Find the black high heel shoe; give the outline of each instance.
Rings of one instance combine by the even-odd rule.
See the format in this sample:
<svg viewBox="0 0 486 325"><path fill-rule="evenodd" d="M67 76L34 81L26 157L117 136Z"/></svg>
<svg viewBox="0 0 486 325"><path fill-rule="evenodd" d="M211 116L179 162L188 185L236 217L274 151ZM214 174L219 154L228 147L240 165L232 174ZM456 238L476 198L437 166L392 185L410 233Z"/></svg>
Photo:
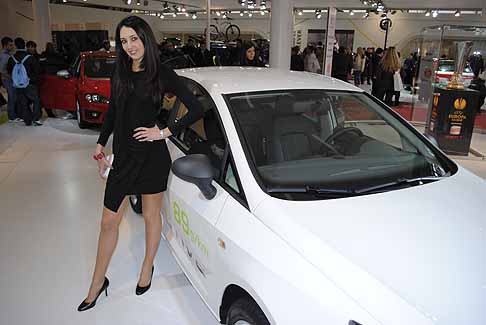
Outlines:
<svg viewBox="0 0 486 325"><path fill-rule="evenodd" d="M98 298L103 291L105 291L106 296L108 296L107 289L109 285L109 281L108 278L105 277L103 285L99 291L96 297L93 301L89 303L85 300L79 305L77 310L81 312L81 311L85 311L94 307L96 304Z"/></svg>
<svg viewBox="0 0 486 325"><path fill-rule="evenodd" d="M136 289L136 295L141 295L143 294L150 289L153 275L154 270L154 266L152 266L152 270L151 279L150 283L147 286L143 287L142 287L137 284Z"/></svg>

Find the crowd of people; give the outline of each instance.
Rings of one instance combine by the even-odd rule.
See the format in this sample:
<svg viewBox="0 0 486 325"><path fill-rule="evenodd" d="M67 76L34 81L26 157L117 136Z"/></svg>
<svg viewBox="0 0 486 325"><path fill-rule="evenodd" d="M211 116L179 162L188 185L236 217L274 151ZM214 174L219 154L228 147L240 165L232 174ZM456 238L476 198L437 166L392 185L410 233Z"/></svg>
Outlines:
<svg viewBox="0 0 486 325"><path fill-rule="evenodd" d="M27 125L42 125L39 92L40 77L42 73L53 74L62 69L68 69L74 53L65 52L65 54L57 52L53 43L47 43L45 51L41 54L37 53L37 44L32 41L25 42L22 38L11 39L5 36L2 40L2 51L0 55L0 72L3 86L8 94L8 118L10 122L23 122ZM400 54L394 47L389 47L385 50L371 47L365 48L359 47L354 54L350 49L341 46L333 51L332 77L348 82L352 81L357 87L364 84L371 85L372 94L390 106L399 106L400 90L412 91L420 68L420 56L416 53L411 53L402 61ZM211 49L207 49L205 42L190 38L184 46L176 46L171 38L161 42L159 46L161 61L173 68L216 66L244 66L263 67L269 64L269 43L245 41L238 39L234 42L218 43L211 44ZM309 45L301 52L298 46L291 47L291 70L323 73L324 49L322 42L315 45ZM471 59L475 77L469 87L480 91L483 99L486 88L484 81L478 76L484 69L483 60ZM25 87L15 87L12 73L17 63L22 63L25 68L29 81ZM110 41L103 41L100 51L110 51Z"/></svg>
<svg viewBox="0 0 486 325"><path fill-rule="evenodd" d="M403 60L395 47L389 47L385 50L371 47L366 48L358 47L355 53L345 47L334 48L332 64L332 77L348 82L352 80L357 87L364 84L371 85L371 94L391 106L398 106L400 102L400 92L404 90L413 92L416 85L416 80L419 76L420 64L421 59L418 53L411 53ZM309 45L301 52L298 46L291 47L291 70L318 73L322 73L322 68L324 49L321 42L316 45ZM468 61L474 74L474 78L468 87L480 91L480 104L483 105L486 94L485 80L479 76L485 71L485 65L481 56L477 54L470 57ZM441 60L447 58L442 55Z"/></svg>
<svg viewBox="0 0 486 325"><path fill-rule="evenodd" d="M4 37L1 39L2 49L0 55L0 72L2 84L6 91L8 96L7 107L8 120L12 123L17 122L23 122L28 126L32 125L37 126L42 126L41 118L40 87L41 77L43 73L55 73L59 70L68 68L69 64L67 59L61 54L56 51L53 43L47 43L45 51L40 54L37 51L37 44L33 41L26 41L20 37L13 39L9 37Z"/></svg>

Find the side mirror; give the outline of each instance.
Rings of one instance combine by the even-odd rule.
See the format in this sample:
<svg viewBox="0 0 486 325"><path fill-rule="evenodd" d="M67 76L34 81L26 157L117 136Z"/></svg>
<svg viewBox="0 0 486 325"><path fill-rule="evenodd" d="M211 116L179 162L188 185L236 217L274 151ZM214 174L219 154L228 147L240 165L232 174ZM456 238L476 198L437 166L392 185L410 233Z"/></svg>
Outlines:
<svg viewBox="0 0 486 325"><path fill-rule="evenodd" d="M215 176L214 170L209 158L205 155L201 154L193 154L178 159L174 161L171 167L172 172L178 177L185 181L192 183L198 187L206 199L211 200L216 196L217 190L211 183Z"/></svg>
<svg viewBox="0 0 486 325"><path fill-rule="evenodd" d="M438 148L439 148L439 144L437 140L431 135L427 133L423 133L423 134L432 144Z"/></svg>
<svg viewBox="0 0 486 325"><path fill-rule="evenodd" d="M69 79L71 75L70 74L68 70L61 70L56 73L57 76L65 79Z"/></svg>

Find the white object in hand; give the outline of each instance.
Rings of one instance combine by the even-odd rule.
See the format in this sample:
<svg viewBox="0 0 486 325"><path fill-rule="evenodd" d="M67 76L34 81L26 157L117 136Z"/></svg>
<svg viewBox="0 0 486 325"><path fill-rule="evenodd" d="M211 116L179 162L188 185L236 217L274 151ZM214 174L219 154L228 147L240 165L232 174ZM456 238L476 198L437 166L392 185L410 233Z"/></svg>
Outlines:
<svg viewBox="0 0 486 325"><path fill-rule="evenodd" d="M107 167L104 172L103 171L102 177L106 179L108 176L111 169L110 167ZM106 159L109 162L110 166L113 162L114 158L114 154L111 154L107 156Z"/></svg>

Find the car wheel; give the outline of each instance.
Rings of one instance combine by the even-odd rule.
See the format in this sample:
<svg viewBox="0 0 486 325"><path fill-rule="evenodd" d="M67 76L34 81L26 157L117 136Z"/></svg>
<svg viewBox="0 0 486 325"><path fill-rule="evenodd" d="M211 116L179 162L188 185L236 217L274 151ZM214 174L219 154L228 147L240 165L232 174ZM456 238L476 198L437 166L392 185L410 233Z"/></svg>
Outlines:
<svg viewBox="0 0 486 325"><path fill-rule="evenodd" d="M81 113L81 109L79 103L80 102L76 102L76 116L79 128L82 129L84 129L88 127L89 125L88 123L82 120Z"/></svg>
<svg viewBox="0 0 486 325"><path fill-rule="evenodd" d="M55 118L56 118L56 116L53 111L53 110L48 108L44 108L45 112L46 112L48 117Z"/></svg>
<svg viewBox="0 0 486 325"><path fill-rule="evenodd" d="M130 195L129 198L130 204L135 213L140 214L142 214L142 202L141 195Z"/></svg>
<svg viewBox="0 0 486 325"><path fill-rule="evenodd" d="M226 322L227 325L268 325L270 324L265 315L258 305L253 299L244 297L246 298L241 298L232 304L228 311Z"/></svg>

